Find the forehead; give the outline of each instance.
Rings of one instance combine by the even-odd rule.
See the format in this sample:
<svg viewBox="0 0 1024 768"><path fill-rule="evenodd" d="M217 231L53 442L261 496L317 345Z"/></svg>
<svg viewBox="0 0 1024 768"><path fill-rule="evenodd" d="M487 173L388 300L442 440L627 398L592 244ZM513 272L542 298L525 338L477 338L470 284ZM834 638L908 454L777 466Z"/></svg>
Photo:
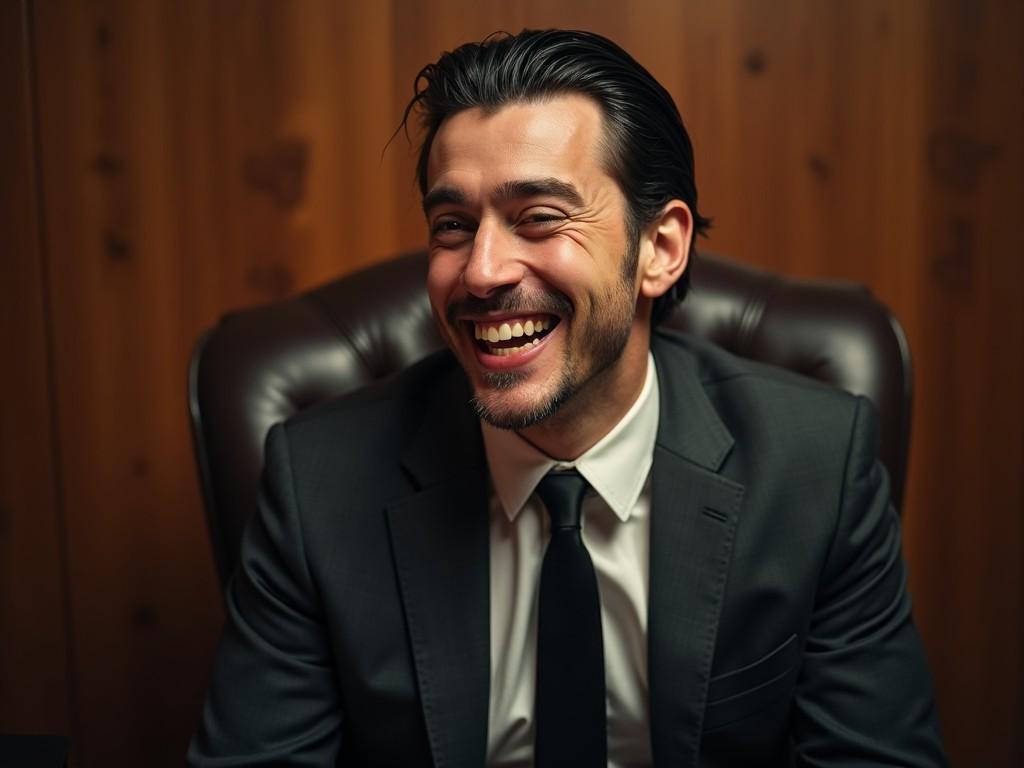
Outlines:
<svg viewBox="0 0 1024 768"><path fill-rule="evenodd" d="M602 114L596 102L585 96L570 94L537 101L511 103L492 111L476 108L462 111L445 120L434 138L428 160L427 191L441 184L454 185L467 190L485 192L487 186L519 178L560 178L575 184L597 183L608 179L601 162Z"/></svg>

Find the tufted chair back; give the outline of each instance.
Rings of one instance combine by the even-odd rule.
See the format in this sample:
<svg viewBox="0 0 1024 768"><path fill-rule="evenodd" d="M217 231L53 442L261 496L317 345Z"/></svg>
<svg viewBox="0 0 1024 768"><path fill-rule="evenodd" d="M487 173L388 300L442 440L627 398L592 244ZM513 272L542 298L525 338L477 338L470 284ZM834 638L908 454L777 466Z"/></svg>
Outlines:
<svg viewBox="0 0 1024 768"><path fill-rule="evenodd" d="M218 573L223 584L235 567L243 527L256 504L264 438L271 426L316 403L356 389L399 370L443 346L434 326L425 290L426 254L418 251L359 271L287 300L230 313L197 342L190 365L188 391L196 455ZM691 292L662 324L709 340L739 356L779 366L868 397L880 413L881 457L891 475L894 504L901 505L907 458L911 405L911 366L906 338L896 319L863 288L851 284L794 280L703 253L693 261Z"/></svg>

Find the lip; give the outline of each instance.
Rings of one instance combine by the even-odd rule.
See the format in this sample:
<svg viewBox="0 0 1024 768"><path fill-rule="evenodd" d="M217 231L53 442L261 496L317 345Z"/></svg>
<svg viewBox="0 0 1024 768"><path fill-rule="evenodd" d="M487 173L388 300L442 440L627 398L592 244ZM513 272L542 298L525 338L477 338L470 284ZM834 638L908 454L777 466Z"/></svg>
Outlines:
<svg viewBox="0 0 1024 768"><path fill-rule="evenodd" d="M561 320L559 316L549 311L540 310L535 312L525 311L487 313L483 314L470 314L462 315L458 318L461 322L474 323L495 323L541 316L549 316Z"/></svg>
<svg viewBox="0 0 1024 768"><path fill-rule="evenodd" d="M469 331L466 331L469 343L478 362L482 368L493 371L504 371L520 368L533 362L540 356L550 340L560 332L562 322L560 322L540 340L537 344L526 351L513 355L500 356L491 354L483 350L472 338ZM484 319L475 320L479 322L493 322L510 318L524 316L520 314L510 315L504 316L488 316Z"/></svg>

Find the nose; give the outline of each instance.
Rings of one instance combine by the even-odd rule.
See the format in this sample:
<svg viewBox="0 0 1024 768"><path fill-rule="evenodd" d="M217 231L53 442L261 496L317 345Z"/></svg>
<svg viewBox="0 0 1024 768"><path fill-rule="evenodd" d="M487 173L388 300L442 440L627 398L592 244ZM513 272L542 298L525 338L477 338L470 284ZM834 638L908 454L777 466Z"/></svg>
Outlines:
<svg viewBox="0 0 1024 768"><path fill-rule="evenodd" d="M522 280L525 270L514 235L498 222L484 220L478 227L473 240L470 253L462 275L463 284L468 292L481 298L487 297L500 290L517 285Z"/></svg>

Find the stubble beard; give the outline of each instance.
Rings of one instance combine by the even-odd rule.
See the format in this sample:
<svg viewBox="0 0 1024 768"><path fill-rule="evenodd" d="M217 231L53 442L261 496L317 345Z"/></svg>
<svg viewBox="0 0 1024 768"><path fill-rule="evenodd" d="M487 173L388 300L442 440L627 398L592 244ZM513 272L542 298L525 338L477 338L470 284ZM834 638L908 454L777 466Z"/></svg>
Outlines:
<svg viewBox="0 0 1024 768"><path fill-rule="evenodd" d="M524 411L514 411L510 409L503 409L490 405L481 397L474 395L471 402L478 416L492 426L508 430L522 430L544 421L554 415L574 394L575 389L572 372L567 363L558 374L559 378L553 394L534 407ZM526 378L525 374L514 372L487 373L483 376L486 386L499 392L507 392L513 390Z"/></svg>

